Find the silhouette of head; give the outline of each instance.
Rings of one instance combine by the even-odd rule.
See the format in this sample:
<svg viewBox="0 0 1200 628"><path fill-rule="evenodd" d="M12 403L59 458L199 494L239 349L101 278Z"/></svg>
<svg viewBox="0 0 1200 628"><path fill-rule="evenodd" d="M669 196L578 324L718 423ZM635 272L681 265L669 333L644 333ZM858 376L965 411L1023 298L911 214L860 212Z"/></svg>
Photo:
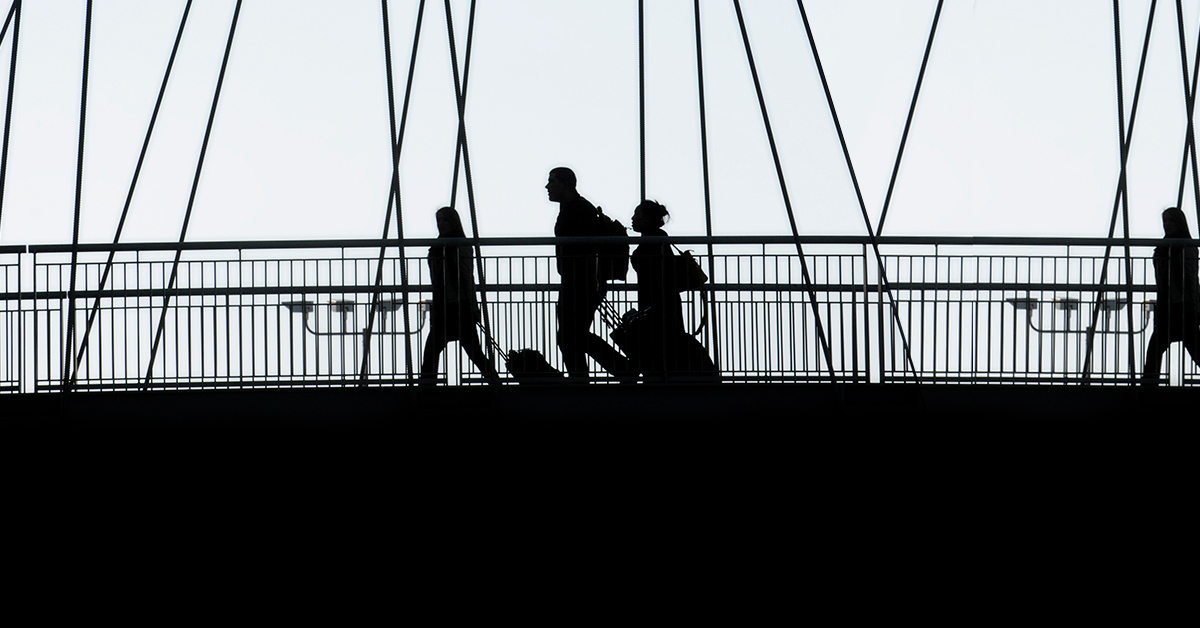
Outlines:
<svg viewBox="0 0 1200 628"><path fill-rule="evenodd" d="M1191 236L1184 213L1178 207L1169 207L1162 212L1162 218L1165 237L1172 238L1190 238Z"/></svg>
<svg viewBox="0 0 1200 628"><path fill-rule="evenodd" d="M661 229L670 215L664 206L654 201L646 200L637 206L631 220L631 225L632 229L640 233L644 233L650 230Z"/></svg>
<svg viewBox="0 0 1200 628"><path fill-rule="evenodd" d="M562 202L571 200L578 196L576 189L577 182L575 174L570 168L562 167L556 167L550 171L546 187L549 200L553 202Z"/></svg>
<svg viewBox="0 0 1200 628"><path fill-rule="evenodd" d="M450 207L443 207L436 212L436 220L440 237L450 238L457 237L466 237L458 212Z"/></svg>

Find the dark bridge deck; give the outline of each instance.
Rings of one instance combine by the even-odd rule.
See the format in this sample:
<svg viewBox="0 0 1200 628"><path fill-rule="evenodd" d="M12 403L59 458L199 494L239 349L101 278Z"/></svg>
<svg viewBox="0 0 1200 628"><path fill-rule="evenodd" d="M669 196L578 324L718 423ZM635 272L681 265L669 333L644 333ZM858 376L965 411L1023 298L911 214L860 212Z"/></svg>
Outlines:
<svg viewBox="0 0 1200 628"><path fill-rule="evenodd" d="M206 427L241 428L405 429L448 424L466 429L519 426L548 431L575 428L658 426L687 429L717 426L729 429L847 424L876 425L924 423L954 429L1007 426L1022 429L1073 429L1140 424L1164 414L1192 414L1200 401L1200 390L1166 387L1152 390L1111 386L864 384L725 384L711 385L575 385L409 388L325 388L283 389L16 394L0 396L0 414L7 425L100 427L181 428Z"/></svg>

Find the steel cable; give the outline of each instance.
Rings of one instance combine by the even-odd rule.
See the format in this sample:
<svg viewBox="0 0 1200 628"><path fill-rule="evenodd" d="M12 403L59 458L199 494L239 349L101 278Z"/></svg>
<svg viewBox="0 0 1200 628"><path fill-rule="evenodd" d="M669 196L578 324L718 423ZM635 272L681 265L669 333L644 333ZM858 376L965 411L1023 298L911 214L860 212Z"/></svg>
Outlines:
<svg viewBox="0 0 1200 628"><path fill-rule="evenodd" d="M62 373L62 387L65 393L67 386L67 382L74 356L74 322L75 314L78 250L81 213L82 189L88 84L90 61L90 49L93 2L88 0L86 7L85 28L83 53L80 116L78 143L71 258L70 281L68 295L67 330L64 344L61 369Z"/></svg>
<svg viewBox="0 0 1200 628"><path fill-rule="evenodd" d="M418 8L404 99L398 129L395 114L394 82L391 53L390 23L387 0L381 0L382 24L384 44L385 70L390 128L388 141L392 151L392 174L385 217L383 239L387 240L394 205L397 217L399 268L401 284L404 289L401 294L401 307L404 329L406 378L411 379L413 372L411 338L411 324L408 315L408 278L405 254L402 208L399 180L399 167L414 77L425 4L425 0L420 1ZM369 373L369 350L374 321L377 312L387 245L380 246L374 290L366 327L364 331L364 349L360 372L360 383L365 384Z"/></svg>
<svg viewBox="0 0 1200 628"><path fill-rule="evenodd" d="M478 286L484 332L490 339L491 332L486 291L486 279L479 238L478 222L467 136L465 125L465 84L460 79L450 0L445 0L445 6L449 44L459 121L458 128L459 143L461 143L469 209L472 227L472 234L478 277ZM469 30L473 29L474 19L475 0L472 0L469 24ZM494 354L490 343L484 343L488 345L486 350L489 361L494 359Z"/></svg>
<svg viewBox="0 0 1200 628"><path fill-rule="evenodd" d="M698 87L700 132L706 235L712 237L712 221L709 166L703 61L702 34L700 12L700 0L694 0L694 18L695 24L697 81ZM711 344L714 364L718 372L720 371L720 354L717 329L715 295L711 287L716 280L714 252L711 242L707 244L709 275L710 279L708 288L701 288L710 292L707 305L711 323L707 328Z"/></svg>
<svg viewBox="0 0 1200 628"><path fill-rule="evenodd" d="M204 162L214 123L215 117L233 43L242 4L242 0L238 0L235 6L220 70L214 91L214 95L199 155L196 169L178 241L184 242L194 205ZM170 293L176 281L183 249L178 249L175 255L169 280L164 294L162 311L151 348L143 389L148 388L151 381L158 348L163 334L170 303Z"/></svg>
<svg viewBox="0 0 1200 628"><path fill-rule="evenodd" d="M754 84L783 199L801 267L802 276L814 315L814 322L821 346L829 371L831 382L836 383L837 377L833 363L831 350L821 318L816 295L805 258L795 217L787 187L762 90L747 32L739 0L732 0L736 12L749 66Z"/></svg>
<svg viewBox="0 0 1200 628"><path fill-rule="evenodd" d="M647 198L646 128L645 87L645 62L644 39L644 0L638 0L638 53L639 75L639 136L640 158L640 192L639 203Z"/></svg>
<svg viewBox="0 0 1200 628"><path fill-rule="evenodd" d="M1197 83L1200 78L1200 31L1198 31L1195 61L1190 82L1188 76L1188 67L1185 29L1183 19L1182 0L1176 0L1176 7L1183 83L1187 116L1186 137L1184 152L1181 162L1181 170L1176 206L1182 209L1190 152L1193 188L1198 224L1200 224L1200 177L1197 172L1195 135L1194 137L1194 117Z"/></svg>
<svg viewBox="0 0 1200 628"><path fill-rule="evenodd" d="M1123 197L1127 201L1126 187L1127 183L1126 175L1129 145L1132 141L1151 37L1154 19L1156 12L1157 0L1151 0L1137 78L1130 111L1128 128L1124 124L1122 54L1120 40L1119 0L1113 0L1116 79L1118 102L1118 112L1120 165L1118 181L1108 233L1108 239L1112 238L1115 232L1117 219ZM1082 376L1085 380L1090 376L1095 331L1099 316L1099 308L1094 308L1093 317L1087 333L1087 345ZM1105 247L1105 253L1101 269L1100 280L1101 285L1107 284L1107 271L1111 256L1112 245L1108 243ZM1097 301L1103 298L1105 291L1098 291ZM1125 237L1130 238L1127 230Z"/></svg>
<svg viewBox="0 0 1200 628"><path fill-rule="evenodd" d="M871 244L877 260L880 281L887 293L889 299L892 303L892 315L895 321L897 331L900 335L908 366L916 376L916 368L911 356L910 346L896 307L896 303L886 273L876 235L872 226L836 108L805 9L802 0L796 0L813 56L839 140Z"/></svg>
<svg viewBox="0 0 1200 628"><path fill-rule="evenodd" d="M883 230L905 148L918 101L921 88L930 56L940 18L944 0L938 0L927 43L915 87L902 136L881 213L876 235L882 235Z"/></svg>
<svg viewBox="0 0 1200 628"><path fill-rule="evenodd" d="M124 205L113 239L113 244L117 244L120 240L152 136L179 47L193 0L187 0L168 62L139 156L135 168ZM96 298L88 318L67 386L73 386L77 378L79 365L86 353L91 332L100 308L100 298ZM115 249L110 251L97 290L103 290L111 273L116 253Z"/></svg>
<svg viewBox="0 0 1200 628"><path fill-rule="evenodd" d="M4 193L6 188L7 168L13 101L15 82L20 25L20 13L22 0L14 0L0 33L0 41L2 41L11 23L13 27L13 35L7 96L2 146L0 150L0 224L2 224Z"/></svg>

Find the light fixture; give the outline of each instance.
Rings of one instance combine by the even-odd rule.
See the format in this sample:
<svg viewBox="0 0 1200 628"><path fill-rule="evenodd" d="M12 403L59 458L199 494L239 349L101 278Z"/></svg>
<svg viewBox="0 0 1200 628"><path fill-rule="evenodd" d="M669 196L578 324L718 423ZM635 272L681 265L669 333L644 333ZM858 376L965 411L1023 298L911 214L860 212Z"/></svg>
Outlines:
<svg viewBox="0 0 1200 628"><path fill-rule="evenodd" d="M1059 297L1055 299L1056 309L1063 310L1069 312L1079 309L1080 304L1080 300L1072 297Z"/></svg>
<svg viewBox="0 0 1200 628"><path fill-rule="evenodd" d="M315 307L315 303L308 301L290 301L281 303L285 307L292 313L301 313L305 315L312 313Z"/></svg>
<svg viewBox="0 0 1200 628"><path fill-rule="evenodd" d="M1015 297L1005 299L1005 302L1009 303L1017 310L1037 310L1039 306L1039 301L1031 297Z"/></svg>
<svg viewBox="0 0 1200 628"><path fill-rule="evenodd" d="M404 305L401 301L393 299L380 299L377 303L377 311L383 313L390 313L398 310Z"/></svg>

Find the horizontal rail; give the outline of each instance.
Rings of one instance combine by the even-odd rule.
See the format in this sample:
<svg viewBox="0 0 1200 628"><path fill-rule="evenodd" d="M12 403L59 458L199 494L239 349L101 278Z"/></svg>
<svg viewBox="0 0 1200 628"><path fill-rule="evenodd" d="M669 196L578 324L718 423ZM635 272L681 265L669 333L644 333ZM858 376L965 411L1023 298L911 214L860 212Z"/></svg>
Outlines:
<svg viewBox="0 0 1200 628"><path fill-rule="evenodd" d="M352 293L418 294L431 292L430 284L411 284L407 286L387 284L374 287L343 285L230 288L173 288L78 290L73 293L77 299L180 296L283 295ZM893 290L908 291L1077 291L1114 292L1132 289L1136 292L1154 291L1155 286L1151 284L1102 284L966 282L962 283L940 282L894 282L886 286ZM821 293L869 294L885 290L885 285L871 284L781 283L766 282L751 285L726 283L707 283L704 290L730 292L747 291L798 292L811 289ZM527 284L487 284L478 290L487 293L557 291L562 287L560 283ZM13 293L0 293L0 300L65 299L71 294L63 289L43 292L28 291ZM609 285L625 290L638 290L638 283L620 283Z"/></svg>
<svg viewBox="0 0 1200 628"><path fill-rule="evenodd" d="M1160 238L1018 237L980 236L957 237L883 236L872 239L868 236L830 236L809 235L796 238L788 236L632 236L564 237L497 237L452 239L441 242L472 244L491 247L516 246L537 246L605 242L625 242L631 244L665 242L684 245L760 245L831 244L867 245L873 242L883 245L976 246L1080 246L1084 247L1127 246L1153 247L1165 242L1200 246L1200 239L1164 240ZM325 249L428 247L440 241L432 238L401 239L273 240L247 241L176 242L82 243L74 247L68 244L19 245L0 247L0 253L52 253L129 251L248 250Z"/></svg>

